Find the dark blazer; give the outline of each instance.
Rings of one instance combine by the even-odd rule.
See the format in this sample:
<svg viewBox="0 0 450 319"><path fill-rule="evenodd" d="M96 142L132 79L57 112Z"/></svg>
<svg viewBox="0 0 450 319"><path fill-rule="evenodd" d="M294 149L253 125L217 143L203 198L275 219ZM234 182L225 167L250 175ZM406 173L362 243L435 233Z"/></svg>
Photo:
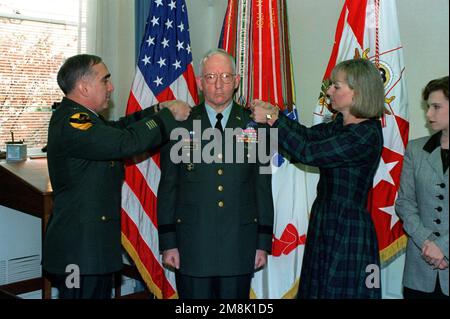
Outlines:
<svg viewBox="0 0 450 319"><path fill-rule="evenodd" d="M205 163L203 157L201 163L195 163L194 151L209 152L208 147L209 141L201 141L200 134L212 126L203 103L193 108L190 118L182 124L190 133L190 138L172 141L161 150L161 178L158 190L158 206L159 246L161 251L177 247L180 254L180 273L192 276L232 276L253 273L256 249L261 249L271 252L273 227L273 206L270 174L259 174L260 165L253 156L257 153L258 144L255 139L236 137L232 140L233 154L241 146L244 152L245 163L226 163L230 150L222 144L222 150L214 155L218 162ZM251 112L234 103L225 128L241 128L247 132L257 132L248 126L256 125L249 116ZM170 160L170 149L175 145L182 146L180 152L187 156L187 162L175 164ZM193 133L194 120L200 120L202 132ZM250 159L256 160L252 164Z"/></svg>
<svg viewBox="0 0 450 319"><path fill-rule="evenodd" d="M65 97L60 106L52 115L49 126L48 137L48 165L54 200L53 211L48 224L43 246L43 268L50 273L64 274L67 265L74 264L79 266L81 274L99 274L115 272L121 268L122 264L120 221L121 199L121 190L124 174L123 165L120 159L141 153L157 146L168 138L167 131L174 127L176 123L169 110L164 109L155 116L153 107L123 118L116 122L106 120L84 107Z"/></svg>
<svg viewBox="0 0 450 319"><path fill-rule="evenodd" d="M421 251L425 240L432 240L441 249L448 262L449 254L449 177L448 168L444 175L441 157L440 137L443 133L439 132L430 137L423 137L409 142L405 153L398 196L395 207L397 213L403 221L403 227L408 235L408 239L403 280L403 285L408 288L425 292L431 292L435 290L436 278L439 274L440 287L445 295L449 296L449 267L443 270L435 269L422 258Z"/></svg>

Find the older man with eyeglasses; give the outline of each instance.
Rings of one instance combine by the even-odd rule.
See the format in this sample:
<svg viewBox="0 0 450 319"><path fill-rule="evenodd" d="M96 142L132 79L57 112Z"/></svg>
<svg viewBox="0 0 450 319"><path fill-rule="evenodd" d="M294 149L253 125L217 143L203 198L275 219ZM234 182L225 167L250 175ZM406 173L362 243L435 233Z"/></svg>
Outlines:
<svg viewBox="0 0 450 319"><path fill-rule="evenodd" d="M250 116L251 112L233 101L233 95L240 82L240 76L236 74L234 59L225 51L218 49L207 53L202 60L197 83L204 96L204 103L194 107L188 120L180 124L189 132L189 138L172 141L161 150L161 179L158 190L158 210L159 244L165 266L175 269L177 289L180 298L195 299L248 299L250 294L250 283L254 271L263 267L267 261L267 254L271 251L273 220L273 206L270 175L259 174L261 163L253 158L251 151L259 147L257 138L250 138L255 136L257 125ZM202 139L206 130L216 128L213 138L219 138L220 152L211 151ZM182 148L188 160L177 164L170 157L170 151L175 143L185 143ZM228 129L237 129L242 132L242 136L227 137ZM234 155L240 146L244 151L244 161L239 161ZM192 154L201 150L202 158L197 162ZM201 131L195 131L197 125L201 125ZM231 162L227 156L233 151ZM205 155L210 159L205 162Z"/></svg>

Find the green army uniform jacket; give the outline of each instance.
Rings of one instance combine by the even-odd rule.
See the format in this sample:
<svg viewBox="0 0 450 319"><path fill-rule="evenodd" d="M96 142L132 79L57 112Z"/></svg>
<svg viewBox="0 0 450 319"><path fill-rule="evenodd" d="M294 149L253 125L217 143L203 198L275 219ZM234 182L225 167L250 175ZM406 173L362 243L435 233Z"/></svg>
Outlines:
<svg viewBox="0 0 450 319"><path fill-rule="evenodd" d="M189 139L172 140L161 149L161 178L158 190L158 205L157 209L159 238L159 247L161 251L177 247L180 255L180 273L187 275L200 277L211 276L233 276L254 273L255 255L257 248L271 252L273 227L273 205L270 174L259 174L260 165L256 159L251 163L252 156L256 156L258 144L255 129L247 125L251 123L257 125L250 117L250 112L239 105L234 103L225 128L241 128L247 132L248 136L238 135L233 139L231 145L235 154L239 146L244 150L245 163L226 163L229 150L223 142L221 152L212 153L218 162L206 163L203 157L200 163L196 163L194 152L200 150L210 152L208 146L209 140L201 141L201 136L207 128L212 129L204 104L194 107L188 120L182 123L183 127L191 133ZM170 158L171 148L176 145L182 146L179 154L184 153L186 161L175 165ZM201 123L201 132L194 131L194 120Z"/></svg>
<svg viewBox="0 0 450 319"><path fill-rule="evenodd" d="M78 266L81 274L102 274L118 271L122 266L121 233L120 225L121 191L124 175L124 169L121 159L142 153L158 146L168 138L170 130L177 124L169 110L165 109L155 114L154 108L149 108L116 121L108 121L82 106L67 98L63 98L61 105L53 113L50 121L48 135L48 167L54 197L53 211L48 224L43 245L43 268L50 273L65 274L67 266L72 264Z"/></svg>

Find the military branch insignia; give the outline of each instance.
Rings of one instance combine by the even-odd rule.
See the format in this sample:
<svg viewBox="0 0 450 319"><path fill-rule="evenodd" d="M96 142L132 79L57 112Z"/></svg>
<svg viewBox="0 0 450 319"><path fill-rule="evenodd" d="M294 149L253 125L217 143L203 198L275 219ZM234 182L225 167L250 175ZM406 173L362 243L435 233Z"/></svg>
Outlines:
<svg viewBox="0 0 450 319"><path fill-rule="evenodd" d="M92 120L91 119L87 113L75 113L69 118L70 125L76 129L83 130L87 130L93 126Z"/></svg>

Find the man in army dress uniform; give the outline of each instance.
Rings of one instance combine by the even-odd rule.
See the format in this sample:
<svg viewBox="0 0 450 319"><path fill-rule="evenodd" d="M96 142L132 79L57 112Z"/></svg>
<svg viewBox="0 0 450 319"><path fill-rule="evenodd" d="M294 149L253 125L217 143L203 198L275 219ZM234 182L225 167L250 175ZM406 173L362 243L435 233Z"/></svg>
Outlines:
<svg viewBox="0 0 450 319"><path fill-rule="evenodd" d="M246 135L236 136L231 140L225 140L226 132L221 142L222 152L212 154L215 161L207 163L203 157L199 162L193 160L176 164L170 156L171 150L179 141L172 141L163 147L161 154L161 178L158 190L158 219L159 247L162 252L164 264L175 269L177 290L180 298L195 299L209 299L213 298L228 299L249 299L251 278L255 270L264 266L267 260L267 254L271 251L273 227L273 206L270 174L260 174L260 165L251 149L259 147L255 127L248 110L232 101L234 90L239 86L240 76L235 74L235 66L233 58L225 51L219 49L208 52L202 60L200 74L197 78L197 83L204 95L205 102L194 107L188 120L180 124L190 133L188 140L182 138L182 152L189 158L193 158L193 153L205 151L205 145L201 143L201 137L206 129L218 128L215 134L235 128L241 128ZM230 163L227 159L229 154L226 144L231 145L235 152L240 146L244 151L244 162L237 162L239 150L236 154L236 160ZM195 131L195 126L200 123L202 131Z"/></svg>
<svg viewBox="0 0 450 319"><path fill-rule="evenodd" d="M120 227L121 190L124 174L123 165L120 160L155 148L168 139L171 129L176 126L176 121L184 120L188 117L190 110L189 106L179 101L166 102L133 114L116 121L106 121L99 113L107 108L111 93L114 89L110 79L111 75L100 57L85 54L69 57L60 69L57 76L58 85L65 95L60 105L54 112L50 121L48 135L48 168L54 196L53 212L49 221L43 245L43 267L53 283L59 290L59 298L111 298L113 273L122 268L121 232Z"/></svg>

